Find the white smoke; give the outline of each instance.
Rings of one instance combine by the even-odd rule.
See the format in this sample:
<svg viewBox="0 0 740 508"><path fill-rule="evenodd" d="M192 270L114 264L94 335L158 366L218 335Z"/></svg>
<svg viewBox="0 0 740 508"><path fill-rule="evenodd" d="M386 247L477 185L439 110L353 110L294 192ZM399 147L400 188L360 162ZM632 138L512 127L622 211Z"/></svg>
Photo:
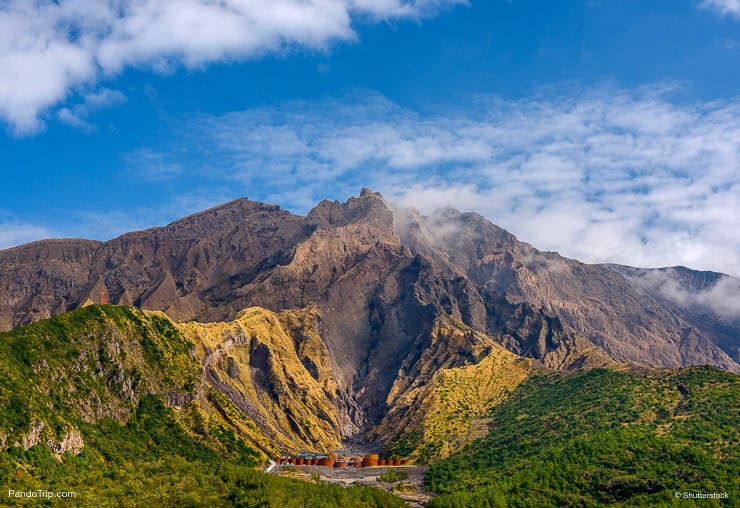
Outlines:
<svg viewBox="0 0 740 508"><path fill-rule="evenodd" d="M711 286L703 289L695 289L681 283L672 270L647 270L642 272L637 276L629 279L644 290L654 292L685 308L701 308L712 311L716 315L726 319L740 319L740 279L724 275L720 276Z"/></svg>

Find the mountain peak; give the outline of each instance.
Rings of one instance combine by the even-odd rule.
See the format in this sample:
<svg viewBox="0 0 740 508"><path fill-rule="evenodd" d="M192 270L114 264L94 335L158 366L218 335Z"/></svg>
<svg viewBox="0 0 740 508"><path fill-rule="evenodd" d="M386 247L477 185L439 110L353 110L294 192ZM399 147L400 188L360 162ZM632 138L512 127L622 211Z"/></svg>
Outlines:
<svg viewBox="0 0 740 508"><path fill-rule="evenodd" d="M380 193L374 192L367 188L362 188L359 197L352 196L345 202L323 200L309 212L306 218L307 222L321 229L328 227L341 227L353 223L359 223L380 222L386 225L391 225L393 221L393 213Z"/></svg>

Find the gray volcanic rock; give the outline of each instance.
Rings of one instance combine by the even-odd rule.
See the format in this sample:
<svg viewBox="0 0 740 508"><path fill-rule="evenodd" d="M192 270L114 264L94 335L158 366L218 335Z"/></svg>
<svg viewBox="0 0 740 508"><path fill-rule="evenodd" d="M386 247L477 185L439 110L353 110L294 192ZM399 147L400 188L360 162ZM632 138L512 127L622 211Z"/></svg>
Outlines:
<svg viewBox="0 0 740 508"><path fill-rule="evenodd" d="M8 329L100 299L101 291L106 291L111 302L161 310L176 320L220 321L234 318L239 310L256 304L274 311L315 305L319 309L318 332L326 343L343 392L347 425L361 428L363 418L374 419L383 412L384 399L400 368L420 356L437 319L445 316L493 338L513 352L530 357L552 368L574 368L600 358L599 363L614 360L658 368L706 364L738 372L739 318L740 284L730 277L685 269L646 270L610 265L590 265L535 249L477 214L442 209L429 216L391 206L378 194L364 188L359 197L350 198L346 203L322 201L304 218L270 205L240 199L157 228L126 234L105 243L82 240L49 240L0 251L0 329Z"/></svg>
<svg viewBox="0 0 740 508"><path fill-rule="evenodd" d="M611 265L590 265L562 257L556 253L539 251L474 213L463 213L450 209L442 209L427 218L408 210L399 212L397 221L413 251L434 252L437 257L449 262L478 286L505 295L511 302L526 302L552 316L557 316L564 326L599 346L617 360L654 367L672 367L706 364L737 372L740 367L740 280L721 274L694 271L681 267L649 270Z"/></svg>

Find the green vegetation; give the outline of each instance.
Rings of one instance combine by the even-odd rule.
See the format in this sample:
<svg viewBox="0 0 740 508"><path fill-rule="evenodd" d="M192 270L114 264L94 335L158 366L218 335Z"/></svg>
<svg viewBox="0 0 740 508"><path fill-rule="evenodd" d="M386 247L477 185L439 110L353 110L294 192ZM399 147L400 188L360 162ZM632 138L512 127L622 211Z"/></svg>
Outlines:
<svg viewBox="0 0 740 508"><path fill-rule="evenodd" d="M224 419L206 414L198 404L221 398L222 409L234 410L224 397L206 389L199 393L201 369L199 360L190 354L193 345L165 317L131 308L106 305L87 307L0 335L0 491L75 491L76 499L63 502L72 506L129 507L139 506L352 506L367 507L404 506L399 499L379 489L318 484L267 475L255 469L262 466L264 454L250 447ZM34 504L53 504L56 499L34 499Z"/></svg>
<svg viewBox="0 0 740 508"><path fill-rule="evenodd" d="M24 491L41 489L52 491L75 491L77 495L75 502L83 506L155 506L354 506L367 507L404 506L397 498L378 489L362 488L345 488L335 485L311 483L268 475L255 470L256 454L251 450L236 445L231 441L221 442L224 451L218 452L215 446L186 432L177 422L174 412L155 396L146 396L140 404L136 416L123 426L108 420L95 425L84 426L85 450L77 456L65 456L63 461L56 460L47 446L36 446L26 451L19 447L11 447L0 455L0 474L3 492L9 489Z"/></svg>
<svg viewBox="0 0 740 508"><path fill-rule="evenodd" d="M44 425L43 440L60 438L66 430L78 427L79 421L89 421L108 415L124 418L135 408L140 397L148 393L177 393L190 397L200 373L198 362L187 354L192 344L172 329L168 335L159 334L156 328L164 326L160 317L148 315L137 309L113 306L89 306L0 335L0 432L11 442L26 434L34 423Z"/></svg>
<svg viewBox="0 0 740 508"><path fill-rule="evenodd" d="M405 435L398 435L383 447L383 456L390 458L402 458L410 456L419 446L419 443L423 436L421 432L411 432Z"/></svg>
<svg viewBox="0 0 740 508"><path fill-rule="evenodd" d="M489 436L471 443L448 459L433 465L426 478L431 489L442 494L430 503L431 507L526 506L598 506L609 504L636 506L675 506L674 491L727 492L732 500L740 497L740 439L737 423L740 419L740 376L707 367L636 374L599 369L570 375L538 374L523 383L510 397L492 411L492 421ZM702 500L702 506L719 506L718 500Z"/></svg>
<svg viewBox="0 0 740 508"><path fill-rule="evenodd" d="M377 481L380 482L384 482L393 483L402 481L407 480L409 476L407 472L401 471L402 472L396 471L389 471L378 476Z"/></svg>

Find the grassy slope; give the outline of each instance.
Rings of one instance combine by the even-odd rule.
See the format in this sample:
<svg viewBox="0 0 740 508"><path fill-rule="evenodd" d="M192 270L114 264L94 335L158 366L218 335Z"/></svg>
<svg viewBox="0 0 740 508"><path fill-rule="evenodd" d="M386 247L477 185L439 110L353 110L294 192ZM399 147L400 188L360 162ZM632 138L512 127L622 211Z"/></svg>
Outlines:
<svg viewBox="0 0 740 508"><path fill-rule="evenodd" d="M0 491L51 490L77 491L77 498L68 504L87 506L289 506L402 506L397 498L376 489L316 485L269 476L255 470L264 457L241 439L222 421L203 412L196 402L204 397L199 378L201 371L199 360L191 354L194 345L163 317L129 308L112 306L91 306L0 335ZM58 443L75 431L84 439L84 449L77 455L66 453L54 456L48 444ZM163 402L167 396L185 400L174 409Z"/></svg>
<svg viewBox="0 0 740 508"><path fill-rule="evenodd" d="M387 444L384 450L386 456L412 457L419 463L428 463L446 457L463 446L468 441L486 434L488 418L491 408L506 398L531 372L531 362L500 348L495 348L478 363L461 367L440 370L419 396L420 408L407 423L407 429Z"/></svg>
<svg viewBox="0 0 740 508"><path fill-rule="evenodd" d="M518 506L598 506L606 504L639 505L674 505L675 491L726 492L736 501L740 495L740 440L737 424L740 419L740 376L710 368L692 368L687 370L633 373L600 369L569 375L535 375L519 387L511 397L493 410L490 433L486 438L473 442L452 457L431 467L427 480L432 489L443 494L432 502L433 507ZM717 501L703 500L702 506L718 505Z"/></svg>

